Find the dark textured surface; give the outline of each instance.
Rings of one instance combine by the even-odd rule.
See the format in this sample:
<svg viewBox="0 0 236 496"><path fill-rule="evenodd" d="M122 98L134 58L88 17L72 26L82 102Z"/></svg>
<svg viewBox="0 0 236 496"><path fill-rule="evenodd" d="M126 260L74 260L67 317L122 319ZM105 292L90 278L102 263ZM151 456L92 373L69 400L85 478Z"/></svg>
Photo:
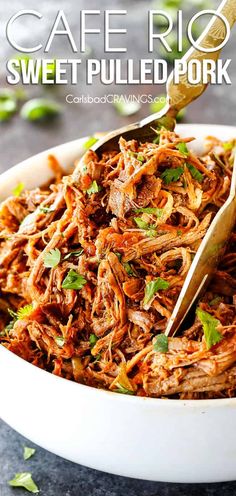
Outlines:
<svg viewBox="0 0 236 496"><path fill-rule="evenodd" d="M26 471L30 471L35 481L41 490L42 496L231 496L236 494L236 482L217 484L201 484L197 485L185 484L171 484L151 482L125 478L103 473L74 464L57 457L46 451L37 447L35 455L25 463L23 459L23 446L28 446L33 447L34 445L16 433L11 429L2 423L0 426L0 496L14 496L26 494L23 490L8 488L7 481L13 477L15 472Z"/></svg>
<svg viewBox="0 0 236 496"><path fill-rule="evenodd" d="M197 495L202 496L227 496L236 494L236 483L200 485L170 484L139 481L105 474L70 463L38 448L34 457L27 462L23 462L22 449L23 445L31 446L30 442L25 440L0 421L0 496L9 496L15 494L26 494L22 490L9 488L7 482L17 472L29 470L40 488L43 496L193 496ZM33 125L23 121L17 116L10 122L0 126L0 171L44 149L95 131L113 128L134 121L133 117L128 119L118 116L111 105L69 105L65 103L65 95L72 91L68 88L62 87L56 90L38 88L26 90L31 95L47 94L63 102L64 112L60 118L46 125ZM42 38L46 38L51 23L59 7L65 10L75 32L79 31L77 12L82 8L98 8L97 0L60 0L60 7L56 1L44 0L39 4L31 0L12 0L8 3L0 0L0 54L1 60L12 55L12 51L4 39L4 26L7 19L17 11L23 8L36 8L44 14L44 20L40 27ZM185 122L235 124L234 116L236 79L235 60L232 60L230 72L233 87L218 86L210 87L203 97L189 108ZM146 12L151 2L144 0L112 0L112 7L110 0L103 0L101 8L128 8L129 15L127 22L128 30L127 41L129 57L148 57L143 41L145 37L142 10ZM88 89L82 81L79 86L72 89L75 95L87 94L100 96L107 93L145 94L157 95L161 90L152 86L148 86L141 89L137 87L103 87L99 83ZM91 38L90 44L93 48L94 56L98 58L102 51L102 40L96 42ZM234 36L224 53L226 57L234 59ZM19 40L30 39L30 26L24 25L24 29L19 34ZM57 44L54 53L66 58L70 55L62 45ZM144 105L135 119L148 114L148 106ZM0 78L4 81L3 66Z"/></svg>

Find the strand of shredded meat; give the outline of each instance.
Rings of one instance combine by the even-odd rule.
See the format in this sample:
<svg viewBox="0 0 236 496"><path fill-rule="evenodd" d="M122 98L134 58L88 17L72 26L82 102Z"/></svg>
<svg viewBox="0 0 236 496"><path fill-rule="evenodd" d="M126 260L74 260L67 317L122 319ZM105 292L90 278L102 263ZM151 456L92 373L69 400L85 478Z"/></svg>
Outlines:
<svg viewBox="0 0 236 496"><path fill-rule="evenodd" d="M182 139L174 133L162 129L158 134L159 142L145 143L120 139L120 151L109 152L100 157L89 149L70 176L63 176L63 171L54 158L50 156L50 163L55 172L55 180L52 184L8 198L0 206L0 341L7 348L30 362L55 374L81 383L122 393L158 397L195 398L235 396L236 386L236 231L232 236L222 261L206 294L198 304L198 311L202 311L210 321L207 331L198 313L181 336L161 340L195 254L213 218L228 197L232 172L234 141L225 143L209 137L205 154L199 158L187 147L192 138ZM207 336L207 332L215 332L215 337Z"/></svg>

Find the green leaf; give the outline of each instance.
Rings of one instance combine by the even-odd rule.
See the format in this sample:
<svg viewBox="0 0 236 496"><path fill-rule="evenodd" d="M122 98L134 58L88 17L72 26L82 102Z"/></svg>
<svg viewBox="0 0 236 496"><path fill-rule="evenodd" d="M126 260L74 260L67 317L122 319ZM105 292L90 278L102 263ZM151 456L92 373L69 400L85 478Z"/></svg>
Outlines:
<svg viewBox="0 0 236 496"><path fill-rule="evenodd" d="M30 100L24 104L19 115L24 119L31 121L37 121L54 117L60 113L61 113L61 106L57 102L44 98L37 98Z"/></svg>
<svg viewBox="0 0 236 496"><path fill-rule="evenodd" d="M65 343L65 339L61 336L55 336L55 338L54 338L56 343L60 348L64 346Z"/></svg>
<svg viewBox="0 0 236 496"><path fill-rule="evenodd" d="M23 472L25 473L16 473L14 478L8 482L9 485L13 487L22 487L29 491L30 492L34 493L38 493L40 491L39 490L37 486L33 480L32 477L31 473L27 472Z"/></svg>
<svg viewBox="0 0 236 496"><path fill-rule="evenodd" d="M220 342L223 338L222 334L216 329L220 325L220 321L207 312L199 308L197 308L196 313L203 327L204 334L206 342L207 348L208 349L209 349L216 344Z"/></svg>
<svg viewBox="0 0 236 496"><path fill-rule="evenodd" d="M172 182L174 182L178 181L178 180L183 173L184 171L185 170L181 167L176 167L178 168L173 168L165 169L165 171L160 176L164 183L168 185L169 184Z"/></svg>
<svg viewBox="0 0 236 496"><path fill-rule="evenodd" d="M143 155L139 154L137 156L137 160L141 162L141 163L145 162L145 159Z"/></svg>
<svg viewBox="0 0 236 496"><path fill-rule="evenodd" d="M186 164L186 165L189 170L191 174L194 179L201 183L203 180L203 174L199 172L200 171L191 164L187 163Z"/></svg>
<svg viewBox="0 0 236 496"><path fill-rule="evenodd" d="M122 254L118 252L114 252L114 253L117 257L120 262L122 258Z"/></svg>
<svg viewBox="0 0 236 496"><path fill-rule="evenodd" d="M169 288L169 282L159 277L156 279L151 281L146 284L144 297L143 304L144 306L148 304L153 298L156 293L160 290L164 290Z"/></svg>
<svg viewBox="0 0 236 496"><path fill-rule="evenodd" d="M137 275L133 268L132 267L128 262L126 262L122 263L122 264L128 275L136 276Z"/></svg>
<svg viewBox="0 0 236 496"><path fill-rule="evenodd" d="M159 334L156 338L156 339L154 343L153 347L156 352L167 353L168 351L168 337L164 334Z"/></svg>
<svg viewBox="0 0 236 496"><path fill-rule="evenodd" d="M68 253L64 256L64 260L67 260L72 257L76 257L76 258L80 256L84 251L84 249L82 248L74 251L72 251Z"/></svg>
<svg viewBox="0 0 236 496"><path fill-rule="evenodd" d="M84 143L83 147L87 150L88 150L99 140L93 136L90 136L88 140Z"/></svg>
<svg viewBox="0 0 236 496"><path fill-rule="evenodd" d="M21 182L12 190L12 194L16 197L20 196L25 187L24 183L22 182Z"/></svg>
<svg viewBox="0 0 236 496"><path fill-rule="evenodd" d="M18 320L23 320L23 319L31 314L33 310L33 306L32 304L28 304L23 307L22 307L18 310L16 315Z"/></svg>
<svg viewBox="0 0 236 496"><path fill-rule="evenodd" d="M159 218L161 218L163 214L163 209L159 208L146 207L144 208L139 208L134 210L136 214L137 213L142 213L151 214L157 216Z"/></svg>
<svg viewBox="0 0 236 496"><path fill-rule="evenodd" d="M101 192L101 187L99 186L95 180L94 180L91 185L86 191L88 195L94 194L99 192L100 190Z"/></svg>
<svg viewBox="0 0 236 496"><path fill-rule="evenodd" d="M95 334L91 333L89 337L89 341L91 349L93 348L98 340L97 336Z"/></svg>
<svg viewBox="0 0 236 496"><path fill-rule="evenodd" d="M119 386L118 388L114 390L114 392L122 394L134 395L134 391L132 391L120 385Z"/></svg>
<svg viewBox="0 0 236 496"><path fill-rule="evenodd" d="M61 258L61 253L59 249L57 247L56 249L52 249L44 254L43 259L45 268L53 268L57 266L60 262Z"/></svg>
<svg viewBox="0 0 236 496"><path fill-rule="evenodd" d="M48 207L47 206L43 207L40 207L39 210L41 212L46 214L49 213L56 211L51 207Z"/></svg>
<svg viewBox="0 0 236 496"><path fill-rule="evenodd" d="M87 282L85 278L74 270L70 270L67 275L63 281L62 286L63 289L71 289L80 290L86 283Z"/></svg>
<svg viewBox="0 0 236 496"><path fill-rule="evenodd" d="M139 102L134 102L136 101L130 102L127 101L127 102L121 100L117 102L112 103L114 104L113 105L119 115L124 116L130 116L136 113L140 110L141 106Z"/></svg>
<svg viewBox="0 0 236 496"><path fill-rule="evenodd" d="M151 225L145 221L141 218L139 217L135 217L134 220L137 225L140 229L145 230L147 235L148 236L152 237L156 235L157 232L155 228L155 225Z"/></svg>
<svg viewBox="0 0 236 496"><path fill-rule="evenodd" d="M0 92L0 121L4 121L9 120L16 111L17 109L17 99L14 90L8 89L1 89Z"/></svg>
<svg viewBox="0 0 236 496"><path fill-rule="evenodd" d="M187 156L189 155L189 151L187 147L185 142L181 142L177 144L176 147L183 155Z"/></svg>
<svg viewBox="0 0 236 496"><path fill-rule="evenodd" d="M35 453L36 449L34 448L26 447L25 445L24 450L23 456L25 461L32 457Z"/></svg>
<svg viewBox="0 0 236 496"><path fill-rule="evenodd" d="M219 304L222 300L222 297L221 296L217 296L213 298L209 303L210 306L214 306Z"/></svg>
<svg viewBox="0 0 236 496"><path fill-rule="evenodd" d="M232 142L224 142L223 145L223 147L225 151L232 150L234 145L233 144Z"/></svg>

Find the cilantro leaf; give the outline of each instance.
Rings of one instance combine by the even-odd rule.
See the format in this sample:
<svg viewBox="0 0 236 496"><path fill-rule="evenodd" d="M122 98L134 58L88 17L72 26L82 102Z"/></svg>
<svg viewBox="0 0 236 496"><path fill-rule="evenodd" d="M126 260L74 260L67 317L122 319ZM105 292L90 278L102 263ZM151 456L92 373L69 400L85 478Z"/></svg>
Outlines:
<svg viewBox="0 0 236 496"><path fill-rule="evenodd" d="M16 316L17 314L17 321L19 318L19 320L23 319L31 314L33 310L33 306L32 304L28 304L23 307L22 307L18 310Z"/></svg>
<svg viewBox="0 0 236 496"><path fill-rule="evenodd" d="M36 449L34 448L26 447L25 445L24 450L23 456L25 461L32 457L35 453Z"/></svg>
<svg viewBox="0 0 236 496"><path fill-rule="evenodd" d="M85 278L74 270L70 270L67 275L64 279L62 283L62 288L65 289L71 289L80 290L86 283L87 282Z"/></svg>
<svg viewBox="0 0 236 496"><path fill-rule="evenodd" d="M43 258L44 262L44 266L47 268L52 268L56 267L59 263L61 259L61 253L59 249L57 247L56 249L52 249L44 254Z"/></svg>
<svg viewBox="0 0 236 496"><path fill-rule="evenodd" d="M54 338L56 343L58 346L59 347L63 347L65 343L65 340L63 336L55 336L55 338Z"/></svg>
<svg viewBox="0 0 236 496"><path fill-rule="evenodd" d="M225 151L232 150L233 146L233 143L231 142L224 142L223 145L223 147Z"/></svg>
<svg viewBox="0 0 236 496"><path fill-rule="evenodd" d="M156 352L167 353L168 349L168 337L164 334L159 334L156 338L153 347Z"/></svg>
<svg viewBox="0 0 236 496"><path fill-rule="evenodd" d="M203 327L204 334L206 342L207 348L208 349L209 349L216 344L222 340L223 338L222 334L217 330L217 328L220 323L220 321L212 316L212 315L205 311L200 308L197 308L196 313Z"/></svg>
<svg viewBox="0 0 236 496"><path fill-rule="evenodd" d="M141 229L146 231L147 236L149 236L151 237L156 235L156 232L155 225L151 225L149 224L145 221L139 217L135 217L134 220L138 227Z"/></svg>
<svg viewBox="0 0 236 496"><path fill-rule="evenodd" d="M144 208L139 208L134 210L136 214L137 213L145 213L154 215L158 217L159 218L161 217L163 213L163 209L159 208L146 207Z"/></svg>
<svg viewBox="0 0 236 496"><path fill-rule="evenodd" d="M19 197L24 189L25 187L24 183L22 182L20 182L12 191L12 192L15 197Z"/></svg>
<svg viewBox="0 0 236 496"><path fill-rule="evenodd" d="M76 257L78 257L83 253L84 249L82 248L74 251L72 251L68 253L64 256L64 260L67 260L73 256Z"/></svg>
<svg viewBox="0 0 236 496"><path fill-rule="evenodd" d="M181 142L177 144L176 147L183 155L187 156L189 155L189 151L187 147L185 142Z"/></svg>
<svg viewBox="0 0 236 496"><path fill-rule="evenodd" d="M97 336L95 334L91 333L89 337L89 341L91 349L93 348L98 340Z"/></svg>
<svg viewBox="0 0 236 496"><path fill-rule="evenodd" d="M99 186L95 180L94 180L91 185L86 191L88 195L94 194L95 193L99 193L97 192L101 191L101 187Z"/></svg>
<svg viewBox="0 0 236 496"><path fill-rule="evenodd" d="M24 473L16 473L14 478L8 482L9 485L13 487L22 487L29 491L30 492L34 493L38 493L39 491L38 487L37 486L33 480L32 477L31 473L27 472L22 472Z"/></svg>
<svg viewBox="0 0 236 496"><path fill-rule="evenodd" d="M178 180L183 173L184 171L185 170L181 167L176 167L178 168L173 168L165 169L165 171L160 176L164 183L168 185L169 184L172 182L174 182L178 181Z"/></svg>
<svg viewBox="0 0 236 496"><path fill-rule="evenodd" d="M141 162L141 163L145 162L145 159L143 155L139 154L137 156L137 160Z"/></svg>
<svg viewBox="0 0 236 496"><path fill-rule="evenodd" d="M85 145L83 145L86 150L88 150L99 140L93 136L90 136L86 142L83 144Z"/></svg>
<svg viewBox="0 0 236 496"><path fill-rule="evenodd" d="M169 285L169 282L159 277L156 279L151 281L146 284L144 297L143 304L144 306L148 304L159 290L163 290L168 289Z"/></svg>
<svg viewBox="0 0 236 496"><path fill-rule="evenodd" d="M137 274L130 264L127 262L125 262L122 264L128 275L137 276Z"/></svg>
<svg viewBox="0 0 236 496"><path fill-rule="evenodd" d="M120 385L119 386L118 388L114 390L114 392L123 394L134 395L134 391L132 391Z"/></svg>
<svg viewBox="0 0 236 496"><path fill-rule="evenodd" d="M194 179L201 183L203 180L203 174L199 172L200 171L191 164L187 163L186 164L186 165L191 174Z"/></svg>
<svg viewBox="0 0 236 496"><path fill-rule="evenodd" d="M46 207L41 207L40 206L39 211L46 214L47 213L55 212L53 211L55 210L51 207L44 206Z"/></svg>

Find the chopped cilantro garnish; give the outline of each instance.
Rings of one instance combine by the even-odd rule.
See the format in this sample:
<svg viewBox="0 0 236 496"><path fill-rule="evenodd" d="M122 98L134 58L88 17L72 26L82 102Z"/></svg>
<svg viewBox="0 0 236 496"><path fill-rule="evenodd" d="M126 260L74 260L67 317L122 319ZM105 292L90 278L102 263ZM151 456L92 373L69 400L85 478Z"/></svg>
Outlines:
<svg viewBox="0 0 236 496"><path fill-rule="evenodd" d="M209 349L223 339L222 335L217 329L220 323L220 321L207 312L201 309L202 308L197 308L196 313L203 327L204 334L206 342L207 348L208 349Z"/></svg>
<svg viewBox="0 0 236 496"><path fill-rule="evenodd" d="M13 195L16 197L20 196L22 192L23 191L25 186L23 182L20 182L12 191Z"/></svg>
<svg viewBox="0 0 236 496"><path fill-rule="evenodd" d="M144 306L148 304L159 290L163 290L168 289L169 285L169 282L159 277L156 279L151 281L146 284L144 297L143 304Z"/></svg>
<svg viewBox="0 0 236 496"><path fill-rule="evenodd" d="M87 282L85 278L74 270L70 270L65 278L62 283L62 288L65 289L71 289L80 290L86 283Z"/></svg>
<svg viewBox="0 0 236 496"><path fill-rule="evenodd" d="M231 142L224 142L223 145L223 147L225 151L232 150L233 146L233 143Z"/></svg>
<svg viewBox="0 0 236 496"><path fill-rule="evenodd" d="M159 334L156 338L153 347L156 352L167 353L168 349L168 337L164 334Z"/></svg>
<svg viewBox="0 0 236 496"><path fill-rule="evenodd" d="M54 338L56 343L59 347L63 347L65 343L65 339L61 336L55 336L55 338Z"/></svg>
<svg viewBox="0 0 236 496"><path fill-rule="evenodd" d="M203 177L202 173L200 173L198 169L191 164L187 163L186 164L186 165L191 174L194 179L201 183L203 181Z"/></svg>
<svg viewBox="0 0 236 496"><path fill-rule="evenodd" d="M93 333L91 333L89 337L89 341L91 349L93 348L98 340L97 336Z"/></svg>
<svg viewBox="0 0 236 496"><path fill-rule="evenodd" d="M128 389L120 385L119 386L118 388L114 390L114 392L123 394L134 395L134 391Z"/></svg>
<svg viewBox="0 0 236 496"><path fill-rule="evenodd" d="M177 144L176 147L183 155L187 156L189 155L189 151L187 147L185 142L181 142Z"/></svg>
<svg viewBox="0 0 236 496"><path fill-rule="evenodd" d="M218 296L216 296L216 297L212 299L209 303L210 306L213 306L218 304L222 301L222 297Z"/></svg>
<svg viewBox="0 0 236 496"><path fill-rule="evenodd" d="M80 249L73 251L72 251L68 253L64 256L64 260L67 260L72 257L79 257L83 252L84 251L82 247L81 249Z"/></svg>
<svg viewBox="0 0 236 496"><path fill-rule="evenodd" d="M99 140L93 136L92 136L83 144L85 145L83 145L86 150L88 150Z"/></svg>
<svg viewBox="0 0 236 496"><path fill-rule="evenodd" d="M101 191L101 187L99 186L95 180L94 180L91 185L86 191L88 195L94 194L95 193L99 193L97 192Z"/></svg>
<svg viewBox="0 0 236 496"><path fill-rule="evenodd" d="M61 258L61 253L59 249L57 248L55 249L53 249L45 253L43 257L44 262L44 266L47 268L53 268L57 266L60 262Z"/></svg>
<svg viewBox="0 0 236 496"><path fill-rule="evenodd" d="M31 304L24 305L26 306L20 308L17 312L17 319L20 320L21 320L28 316L32 313L33 309L33 305Z"/></svg>
<svg viewBox="0 0 236 496"><path fill-rule="evenodd" d="M134 220L138 227L141 229L146 231L147 236L151 236L149 237L155 236L157 232L155 228L155 225L151 225L149 224L139 217L135 217Z"/></svg>
<svg viewBox="0 0 236 496"><path fill-rule="evenodd" d="M48 213L54 212L54 209L51 207L44 206L46 207L41 207L39 208L40 212L45 213L45 214Z"/></svg>
<svg viewBox="0 0 236 496"><path fill-rule="evenodd" d="M22 487L29 491L30 492L34 493L38 493L39 491L38 487L37 486L33 480L32 477L31 473L27 472L22 472L24 473L17 473L13 479L8 482L9 485L13 487Z"/></svg>
<svg viewBox="0 0 236 496"><path fill-rule="evenodd" d="M35 453L36 449L34 448L26 447L25 445L23 455L25 461L32 457Z"/></svg>
<svg viewBox="0 0 236 496"><path fill-rule="evenodd" d="M139 154L137 156L137 160L141 162L141 163L145 162L145 157L144 159L143 155Z"/></svg>
<svg viewBox="0 0 236 496"><path fill-rule="evenodd" d="M181 230L177 230L177 235L181 237L182 235L182 231Z"/></svg>
<svg viewBox="0 0 236 496"><path fill-rule="evenodd" d="M158 217L159 218L161 217L163 213L163 209L159 208L151 207L147 207L143 208L139 208L134 210L136 214L137 213L145 213L154 215Z"/></svg>
<svg viewBox="0 0 236 496"><path fill-rule="evenodd" d="M169 184L172 182L174 182L178 181L178 180L183 173L184 171L185 170L181 167L176 167L178 168L173 168L165 169L165 171L160 176L164 183L168 185Z"/></svg>
<svg viewBox="0 0 236 496"><path fill-rule="evenodd" d="M124 261L123 266L126 271L128 275L132 275L135 276L136 274L134 270L131 265L127 262L125 262Z"/></svg>
<svg viewBox="0 0 236 496"><path fill-rule="evenodd" d="M118 252L114 252L117 257L119 260L120 262L122 258L122 254Z"/></svg>

